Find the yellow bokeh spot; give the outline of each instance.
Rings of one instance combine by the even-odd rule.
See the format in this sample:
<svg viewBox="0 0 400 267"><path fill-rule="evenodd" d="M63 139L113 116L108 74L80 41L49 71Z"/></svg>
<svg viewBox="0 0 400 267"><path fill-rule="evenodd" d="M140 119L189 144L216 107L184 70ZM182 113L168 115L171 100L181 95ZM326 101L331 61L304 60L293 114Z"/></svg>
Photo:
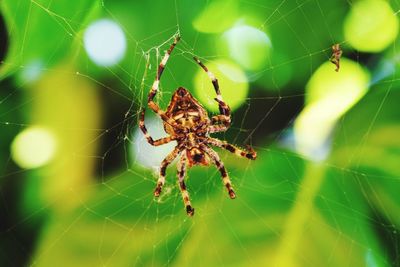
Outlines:
<svg viewBox="0 0 400 267"><path fill-rule="evenodd" d="M324 157L326 151L322 151L326 148L326 143L338 119L356 103L367 92L370 79L369 73L355 62L342 58L339 72L334 71L334 66L329 62L322 64L311 77L306 87L306 106L296 120L294 128L295 132L297 150L304 155L314 158Z"/></svg>
<svg viewBox="0 0 400 267"><path fill-rule="evenodd" d="M28 169L40 167L46 164L54 157L56 149L56 139L53 133L49 130L43 127L35 126L26 129L18 134L13 141L11 145L11 154L13 159L20 167Z"/></svg>
<svg viewBox="0 0 400 267"><path fill-rule="evenodd" d="M192 23L194 28L199 32L210 33L219 33L225 30L231 26L237 18L238 10L238 1L234 0L212 0L214 1L209 1L207 5L200 14L196 17Z"/></svg>
<svg viewBox="0 0 400 267"><path fill-rule="evenodd" d="M271 42L270 39L265 32L247 25L237 25L224 32L220 49L223 51L228 51L230 57L247 70L256 71L264 67L268 62L268 58L271 46Z"/></svg>
<svg viewBox="0 0 400 267"><path fill-rule="evenodd" d="M397 17L387 1L381 0L365 0L361 1L356 1L352 7L344 22L344 32L345 38L355 49L366 52L378 52L384 49L394 41L398 33L398 21Z"/></svg>
<svg viewBox="0 0 400 267"><path fill-rule="evenodd" d="M217 60L215 61L207 62L207 67L218 79L219 84L222 96L224 100L233 110L237 108L242 104L243 104L247 96L249 87L247 77L241 68L234 63L227 60ZM194 78L195 92L196 98L208 109L214 112L218 112L218 104L214 99L216 95L214 88L208 75L200 67Z"/></svg>
<svg viewBox="0 0 400 267"><path fill-rule="evenodd" d="M319 67L314 73L306 85L306 103L308 104L325 99L339 100L338 104L341 112L345 111L350 106L355 102L366 92L366 88L368 85L370 77L369 73L357 63L351 60L344 58L342 58L340 62L340 70L337 72L334 71L335 67L332 63L326 62Z"/></svg>

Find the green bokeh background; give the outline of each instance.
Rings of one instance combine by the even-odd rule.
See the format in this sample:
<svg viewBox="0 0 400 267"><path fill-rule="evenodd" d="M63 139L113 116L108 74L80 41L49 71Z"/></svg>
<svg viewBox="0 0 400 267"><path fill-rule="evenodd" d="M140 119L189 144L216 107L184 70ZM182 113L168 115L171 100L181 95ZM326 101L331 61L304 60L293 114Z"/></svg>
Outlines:
<svg viewBox="0 0 400 267"><path fill-rule="evenodd" d="M288 266L400 266L400 125L398 61L398 38L373 53L361 52L344 38L346 16L359 1L313 0L192 1L182 0L133 1L1 0L0 5L1 18L0 66L0 266ZM152 198L157 174L137 163L132 148L137 141L131 137L137 129L137 111L145 104L159 61L176 33L180 32L182 39L170 59L162 79L158 102L165 108L176 87L184 86L200 99L213 99L212 95L205 97L194 81L199 69L191 57L197 54L206 64L218 61L233 61L222 34L238 23L251 26L269 35L272 45L264 54L266 64L261 64L256 51L245 51L256 58L259 69L243 70L248 78L248 95L234 111L232 128L227 132L215 136L243 147L250 143L259 154L256 162L241 159L217 149L229 172L238 196L233 202L228 197L216 169L196 167L190 170L187 184L196 213L192 219L186 216L175 180L175 163L168 169L167 186L160 200ZM371 77L367 92L341 115L327 138L328 153L324 159L312 160L295 152L293 141L293 125L309 99L317 99L306 86L315 71L329 60L333 43L341 43L345 57L364 67ZM90 23L101 18L113 19L122 27L127 39L127 51L122 61L111 67L96 66L86 54L83 43L84 31ZM58 140L57 153L47 165L33 169L22 169L11 159L11 144L18 133L35 124L52 129ZM220 88L228 103L236 88ZM25 73L39 65L37 76L27 81ZM332 64L332 72L323 77L330 85L337 76ZM397 22L398 1L388 1Z"/></svg>

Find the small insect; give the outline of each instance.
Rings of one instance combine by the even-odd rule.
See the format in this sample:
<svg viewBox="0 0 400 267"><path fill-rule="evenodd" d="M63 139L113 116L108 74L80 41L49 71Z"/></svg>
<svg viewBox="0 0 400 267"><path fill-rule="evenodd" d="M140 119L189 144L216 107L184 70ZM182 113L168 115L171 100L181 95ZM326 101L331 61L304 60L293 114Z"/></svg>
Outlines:
<svg viewBox="0 0 400 267"><path fill-rule="evenodd" d="M339 44L334 44L332 47L332 54L330 58L330 62L331 62L336 65L336 67L335 71L338 72L340 67L340 59L343 52L341 49Z"/></svg>
<svg viewBox="0 0 400 267"><path fill-rule="evenodd" d="M226 142L210 137L209 134L226 131L231 126L231 115L229 106L225 103L221 95L217 78L213 75L201 61L196 56L194 59L210 78L216 93L215 101L219 104L219 114L209 118L207 112L204 108L191 94L187 89L180 87L174 92L166 111L161 110L159 106L153 101L158 90L160 79L166 64L173 50L180 39L180 35L176 35L173 43L167 51L159 65L156 77L148 96L148 107L158 115L163 120L164 130L170 136L155 140L148 134L144 121L145 117L145 108L142 109L139 121L139 127L144 134L148 143L154 146L162 145L175 140L178 144L171 153L162 161L160 169L159 176L154 193L154 197L159 197L161 193L163 185L165 184L166 168L174 159L180 156L177 166L177 177L181 193L187 214L190 216L194 216L194 209L191 204L184 180L187 168L197 165L207 166L212 163L216 166L222 176L222 180L226 188L231 199L236 197L232 184L223 163L217 153L209 146L216 146L224 149L239 156L254 160L258 157L256 153L251 147L247 150L243 150Z"/></svg>

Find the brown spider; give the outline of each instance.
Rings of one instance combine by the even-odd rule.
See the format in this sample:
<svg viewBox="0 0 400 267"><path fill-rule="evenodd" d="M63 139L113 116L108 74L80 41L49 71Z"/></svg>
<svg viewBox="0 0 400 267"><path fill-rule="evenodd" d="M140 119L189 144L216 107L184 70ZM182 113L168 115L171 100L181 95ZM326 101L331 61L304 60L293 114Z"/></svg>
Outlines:
<svg viewBox="0 0 400 267"><path fill-rule="evenodd" d="M338 72L340 67L340 59L343 51L341 50L340 45L341 44L334 44L332 47L332 54L330 58L330 62L331 62L336 65L336 67L335 71Z"/></svg>
<svg viewBox="0 0 400 267"><path fill-rule="evenodd" d="M139 121L139 126L149 143L154 146L158 146L174 140L178 143L174 150L161 162L160 175L154 193L155 198L159 196L165 182L166 170L167 166L180 154L180 159L177 166L177 175L180 188L187 214L191 217L194 213L194 208L192 208L184 180L187 166L199 165L208 166L211 162L216 165L222 177L223 182L227 189L231 200L236 196L225 168L217 153L208 146L212 145L225 149L239 156L254 160L257 155L255 151L250 148L246 151L238 148L226 142L210 137L209 134L219 132L226 131L229 127L231 123L230 110L229 106L223 101L220 91L217 79L197 57L193 58L207 73L211 80L217 95L215 99L219 106L220 114L209 118L207 112L204 108L190 93L187 89L180 87L175 91L169 104L166 111L161 110L160 108L153 100L158 90L160 78L172 51L180 39L178 34L159 65L156 77L148 96L148 107L156 113L163 121L165 131L170 136L155 140L148 134L144 121L145 113L145 108L143 108Z"/></svg>

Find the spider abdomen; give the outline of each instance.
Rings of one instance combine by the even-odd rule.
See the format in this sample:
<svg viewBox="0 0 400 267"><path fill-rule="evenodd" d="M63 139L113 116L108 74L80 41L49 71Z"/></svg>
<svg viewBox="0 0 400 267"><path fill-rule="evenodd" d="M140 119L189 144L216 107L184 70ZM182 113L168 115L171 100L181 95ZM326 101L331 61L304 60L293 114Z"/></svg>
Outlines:
<svg viewBox="0 0 400 267"><path fill-rule="evenodd" d="M189 166L198 165L208 166L210 164L209 157L203 152L198 148L196 147L189 150L186 150L187 157Z"/></svg>

